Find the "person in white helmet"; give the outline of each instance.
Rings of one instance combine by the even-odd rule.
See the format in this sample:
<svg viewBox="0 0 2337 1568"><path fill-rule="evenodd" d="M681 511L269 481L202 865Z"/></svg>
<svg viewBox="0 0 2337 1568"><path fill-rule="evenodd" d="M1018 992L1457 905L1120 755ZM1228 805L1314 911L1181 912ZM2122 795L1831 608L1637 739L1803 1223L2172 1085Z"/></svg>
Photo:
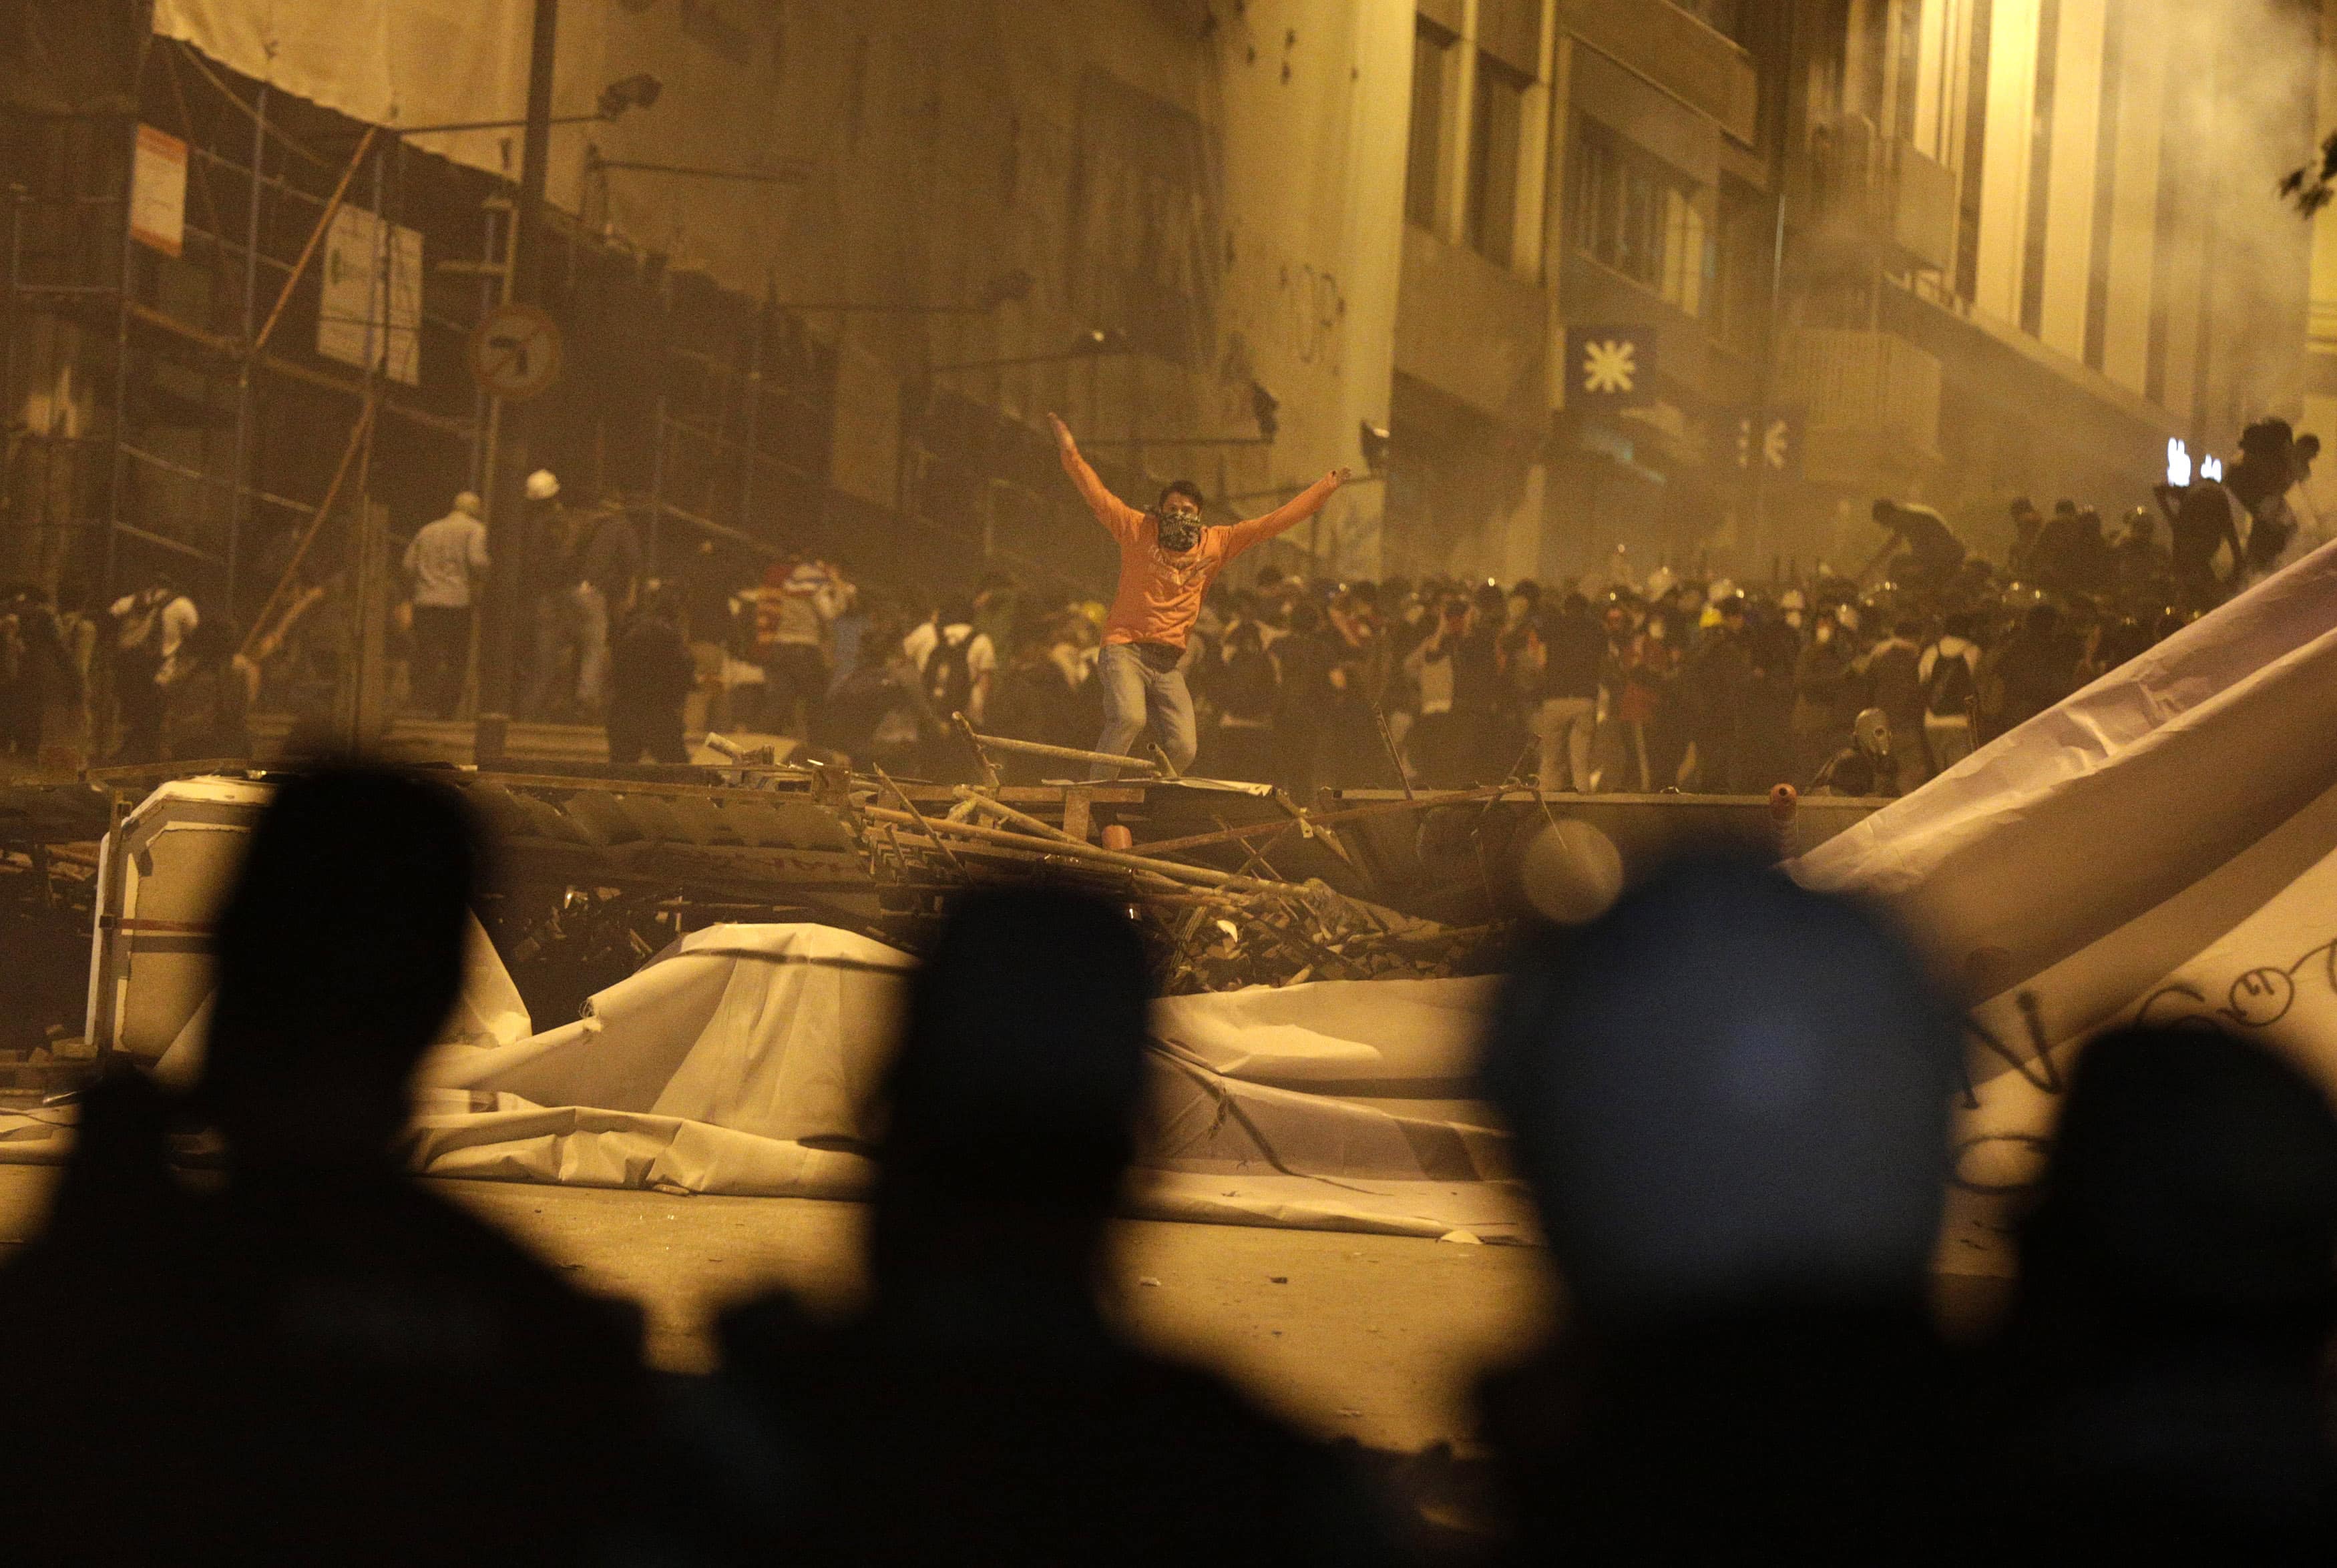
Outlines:
<svg viewBox="0 0 2337 1568"><path fill-rule="evenodd" d="M528 545L523 560L522 591L533 630L527 680L520 712L527 719L543 721L564 716L571 706L583 645L581 611L573 595L576 583L576 523L560 500L560 481L549 470L537 470L526 481Z"/></svg>
<svg viewBox="0 0 2337 1568"><path fill-rule="evenodd" d="M489 569L487 531L480 517L483 507L479 497L467 490L455 497L449 513L418 530L404 553L403 567L410 586L412 608L412 692L415 704L425 713L440 718L453 718L461 698L469 654L476 597Z"/></svg>

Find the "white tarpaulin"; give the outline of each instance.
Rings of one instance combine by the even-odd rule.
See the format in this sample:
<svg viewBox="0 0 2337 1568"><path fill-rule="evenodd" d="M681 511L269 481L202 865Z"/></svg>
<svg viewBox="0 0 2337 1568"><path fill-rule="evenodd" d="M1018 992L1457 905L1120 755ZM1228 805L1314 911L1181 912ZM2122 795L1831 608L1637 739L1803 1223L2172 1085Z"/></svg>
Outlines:
<svg viewBox="0 0 2337 1568"><path fill-rule="evenodd" d="M1865 892L1895 902L1938 956L1981 996L1975 1026L2005 1047L1966 1127L1967 1176L1985 1182L2015 1176L2027 1160L2006 1157L2049 1130L2060 1072L2083 1037L2131 1017L2209 1016L2242 1030L2265 1030L2304 1049L2325 1081L2337 1087L2337 1016L2325 997L2329 967L2312 959L2337 932L2337 545L2324 547L1972 755L1930 784L1801 858L1795 872L1809 886Z"/></svg>
<svg viewBox="0 0 2337 1568"><path fill-rule="evenodd" d="M866 938L816 925L718 926L686 936L628 979L593 997L585 1018L508 1047L444 1047L429 1065L415 1160L425 1174L765 1195L849 1196L865 1190L877 1134L875 1105L909 959ZM1461 1105L1485 981L1347 982L1168 999L1158 1009L1153 1103L1130 1202L1135 1213L1158 1217L1516 1240L1526 1234L1524 1201L1506 1175L1504 1139L1480 1109Z"/></svg>

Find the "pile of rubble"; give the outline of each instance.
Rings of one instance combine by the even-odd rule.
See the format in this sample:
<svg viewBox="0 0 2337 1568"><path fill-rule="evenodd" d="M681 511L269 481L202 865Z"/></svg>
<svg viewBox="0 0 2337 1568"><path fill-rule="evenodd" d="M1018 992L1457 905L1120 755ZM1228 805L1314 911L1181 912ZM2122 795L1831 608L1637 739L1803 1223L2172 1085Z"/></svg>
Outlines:
<svg viewBox="0 0 2337 1568"><path fill-rule="evenodd" d="M849 810L875 875L882 881L931 886L1044 876L1074 881L1126 900L1154 936L1164 990L1173 994L1320 979L1426 979L1483 972L1496 958L1496 927L1447 927L1341 892L1316 877L1299 882L1227 871L1134 845L1090 842L1006 804L987 790L960 785L955 804L940 815L922 811L894 781L879 774L874 789L853 791Z"/></svg>

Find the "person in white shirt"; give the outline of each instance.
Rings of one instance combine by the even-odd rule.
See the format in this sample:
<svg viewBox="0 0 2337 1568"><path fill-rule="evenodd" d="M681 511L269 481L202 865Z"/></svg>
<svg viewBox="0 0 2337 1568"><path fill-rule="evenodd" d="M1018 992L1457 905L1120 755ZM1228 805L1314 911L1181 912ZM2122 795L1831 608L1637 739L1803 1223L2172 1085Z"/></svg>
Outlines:
<svg viewBox="0 0 2337 1568"><path fill-rule="evenodd" d="M1943 635L1923 650L1917 667L1917 685L1923 700L1922 727L1931 759L1931 776L1943 773L1974 750L1972 707L1977 696L1980 650L1970 635L1972 629L1968 615L1948 616Z"/></svg>
<svg viewBox="0 0 2337 1568"><path fill-rule="evenodd" d="M178 590L164 573L156 573L148 587L116 599L109 609L116 627L114 691L122 735L112 760L125 764L160 760L165 686L174 673L180 649L201 618L192 599Z"/></svg>
<svg viewBox="0 0 2337 1568"><path fill-rule="evenodd" d="M913 628L903 639L902 648L909 664L929 681L929 695L934 695L933 682L946 687L954 684L954 673L931 667L936 650L963 648L966 702L963 709L970 722L978 727L983 721L998 660L992 638L974 629L969 606L953 605Z"/></svg>
<svg viewBox="0 0 2337 1568"><path fill-rule="evenodd" d="M410 541L402 564L411 588L413 651L412 687L415 702L425 712L442 718L453 718L460 700L468 661L476 594L488 571L487 531L480 520L481 503L478 495L467 491L455 496L450 513L424 526Z"/></svg>

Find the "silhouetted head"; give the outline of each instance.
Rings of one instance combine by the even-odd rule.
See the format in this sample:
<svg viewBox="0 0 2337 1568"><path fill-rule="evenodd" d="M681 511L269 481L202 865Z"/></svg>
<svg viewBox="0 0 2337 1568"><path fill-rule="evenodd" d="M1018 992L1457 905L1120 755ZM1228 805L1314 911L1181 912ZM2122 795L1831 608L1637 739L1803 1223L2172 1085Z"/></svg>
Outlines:
<svg viewBox="0 0 2337 1568"><path fill-rule="evenodd" d="M2136 1316L2287 1321L2317 1335L2331 1317L2337 1256L2337 1117L2321 1087L2269 1049L2215 1029L2184 1028L2122 1030L2092 1042L2077 1065L2049 1164L2043 1200L2023 1231L2023 1288L2047 1292L2067 1286Z"/></svg>
<svg viewBox="0 0 2337 1568"><path fill-rule="evenodd" d="M901 1047L889 1073L889 1118L881 1157L874 1259L879 1287L921 1271L1049 1271L1084 1281L1130 1157L1143 1086L1149 978L1137 930L1118 906L1068 891L1032 887L973 892L955 908L911 986Z"/></svg>
<svg viewBox="0 0 2337 1568"><path fill-rule="evenodd" d="M469 813L453 793L411 775L339 764L283 784L259 819L218 929L217 993L199 1099L225 1132L240 1163L256 1165L361 1166L384 1161L409 1111L409 1078L458 997L479 851Z"/></svg>
<svg viewBox="0 0 2337 1568"><path fill-rule="evenodd" d="M1943 1195L1947 1120L1959 1040L1950 1010L1902 940L1863 906L1801 889L1781 873L1747 863L1691 860L1663 870L1588 927L1534 939L1509 982L1488 1047L1487 1083L1512 1128L1560 1271L1587 1327L1624 1331L1668 1319L1782 1301L1903 1301L1920 1293L1934 1245Z"/></svg>

